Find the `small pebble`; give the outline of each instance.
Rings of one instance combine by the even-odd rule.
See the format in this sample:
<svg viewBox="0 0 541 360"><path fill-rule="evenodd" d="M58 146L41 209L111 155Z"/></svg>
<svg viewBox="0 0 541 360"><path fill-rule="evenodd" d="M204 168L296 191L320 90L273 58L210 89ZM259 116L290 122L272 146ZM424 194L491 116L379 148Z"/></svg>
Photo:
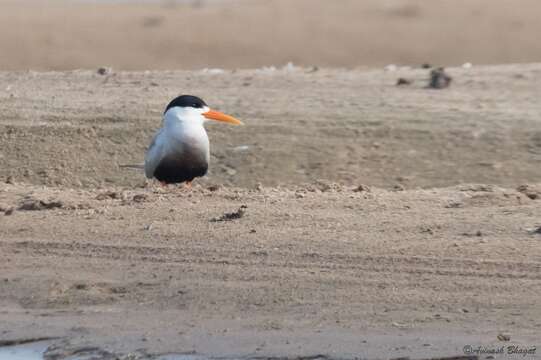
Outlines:
<svg viewBox="0 0 541 360"><path fill-rule="evenodd" d="M430 73L430 78L429 82L428 87L434 89L443 89L449 87L451 83L452 79L452 77L448 75L445 71L443 67L439 67L441 68L433 69Z"/></svg>
<svg viewBox="0 0 541 360"><path fill-rule="evenodd" d="M403 78L399 78L396 83L396 86L402 86L411 85L413 82L411 80Z"/></svg>
<svg viewBox="0 0 541 360"><path fill-rule="evenodd" d="M108 67L102 67L98 69L97 72L100 75L108 75L112 73L112 68Z"/></svg>

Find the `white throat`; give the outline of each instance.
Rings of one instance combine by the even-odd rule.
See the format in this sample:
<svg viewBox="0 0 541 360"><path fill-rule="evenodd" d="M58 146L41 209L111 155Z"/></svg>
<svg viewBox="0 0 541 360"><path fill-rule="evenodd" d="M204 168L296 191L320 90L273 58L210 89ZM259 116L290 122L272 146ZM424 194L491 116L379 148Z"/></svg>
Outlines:
<svg viewBox="0 0 541 360"><path fill-rule="evenodd" d="M196 126L200 126L202 127L206 119L202 114L210 109L206 108L200 108L198 109L190 107L173 107L168 110L164 115L164 127L168 128L170 127L187 126L185 127Z"/></svg>
<svg viewBox="0 0 541 360"><path fill-rule="evenodd" d="M163 125L167 139L167 143L170 151L178 152L182 153L186 151L201 151L208 160L209 155L209 142L207 134L203 125L206 120L202 113L208 111L208 107L199 109L188 107L175 107L170 109L164 114Z"/></svg>

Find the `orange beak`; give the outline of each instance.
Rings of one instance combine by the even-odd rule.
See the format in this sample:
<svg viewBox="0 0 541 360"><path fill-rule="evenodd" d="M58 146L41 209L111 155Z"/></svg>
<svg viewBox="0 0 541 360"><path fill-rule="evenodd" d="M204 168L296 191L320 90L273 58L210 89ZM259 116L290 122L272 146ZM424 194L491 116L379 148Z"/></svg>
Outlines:
<svg viewBox="0 0 541 360"><path fill-rule="evenodd" d="M205 118L220 121L225 122L236 125L243 125L243 123L239 120L233 117L217 111L211 110L208 111L202 114Z"/></svg>

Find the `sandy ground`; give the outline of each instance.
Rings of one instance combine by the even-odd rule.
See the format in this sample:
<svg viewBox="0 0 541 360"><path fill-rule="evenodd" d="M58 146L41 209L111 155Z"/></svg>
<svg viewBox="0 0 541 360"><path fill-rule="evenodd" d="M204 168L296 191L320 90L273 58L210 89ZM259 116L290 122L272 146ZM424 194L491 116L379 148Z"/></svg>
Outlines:
<svg viewBox="0 0 541 360"><path fill-rule="evenodd" d="M199 95L213 107L236 116L247 124L242 127L208 124L212 150L210 176L204 182L248 187L304 184L323 179L353 186L362 184L386 188L442 187L464 183L484 183L515 187L523 183L538 182L541 175L541 113L538 96L541 92L541 64L448 69L454 80L452 86L442 91L425 89L429 70L405 69L393 72L380 70L362 71L293 69L210 72L169 72L117 73L101 76L94 71L36 73L32 72L0 73L0 121L2 148L0 155L0 178L11 178L16 182L85 188L116 185L123 186L140 186L144 184L143 172L120 169L119 165L143 163L145 150L160 123L163 110L170 99L183 92ZM414 80L413 86L395 86L398 76Z"/></svg>
<svg viewBox="0 0 541 360"><path fill-rule="evenodd" d="M166 0L152 4L137 4L133 1L126 1L122 4L110 4L106 1L18 0L0 0L0 70L60 70L106 66L127 70L168 69L201 69L206 67L247 68L285 64L290 61L305 66L337 66L354 67L363 65L412 64L431 63L445 65L459 65L465 62L492 64L540 61L541 57L541 44L539 40L541 4L538 0L521 0L519 5L511 0L340 0L338 6L335 0L188 0L179 4Z"/></svg>
<svg viewBox="0 0 541 360"><path fill-rule="evenodd" d="M541 276L540 234L533 233L540 224L541 202L514 190L482 185L463 185L452 188L396 192L374 189L362 191L334 184L253 190L223 188L212 191L202 187L169 191L153 187L144 189L76 190L4 184L1 188L0 200L5 208L15 207L13 214L0 217L1 318L0 329L3 338L13 339L44 336L62 336L61 349L77 349L92 346L126 354L142 348L148 353L185 352L206 356L291 356L325 354L334 358L385 359L402 356L417 358L461 355L464 345L495 347L513 344L524 348L539 347ZM218 221L224 214L237 212L243 206L244 215L236 220ZM530 197L541 196L540 185L528 189ZM511 342L498 341L499 334L511 335Z"/></svg>
<svg viewBox="0 0 541 360"><path fill-rule="evenodd" d="M0 72L0 338L6 340L58 335L50 354L68 353L91 347L136 358L158 353L181 352L204 356L247 357L326 355L330 358L388 359L406 355L416 359L463 354L465 345L539 347L541 324L541 235L536 231L541 225L541 111L539 105L541 64L448 69L455 80L447 90L424 89L428 70L416 69L353 71L303 68L228 72L123 72L99 75L94 71L56 72ZM212 106L243 119L245 127L209 126L212 147L211 174L190 188L162 188L146 182L139 171L118 168L120 164L140 163L166 103L175 95L189 91L205 98ZM414 80L411 86L395 87L398 76ZM498 341L498 335L510 335L510 341ZM225 221L220 221L228 213L238 214Z"/></svg>

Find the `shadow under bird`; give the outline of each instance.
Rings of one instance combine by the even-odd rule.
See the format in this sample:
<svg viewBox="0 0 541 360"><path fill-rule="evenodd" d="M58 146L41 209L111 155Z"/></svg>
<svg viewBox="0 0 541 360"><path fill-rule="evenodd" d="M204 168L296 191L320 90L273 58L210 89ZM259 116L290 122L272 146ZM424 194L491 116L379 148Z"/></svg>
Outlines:
<svg viewBox="0 0 541 360"><path fill-rule="evenodd" d="M189 184L194 178L203 176L207 173L210 154L208 137L203 124L210 119L236 125L242 125L241 121L233 117L217 111L211 110L203 100L195 96L187 95L182 95L171 101L165 109L162 128L156 133L146 154L144 167L147 178L155 178L163 184L181 183L185 182Z"/></svg>

